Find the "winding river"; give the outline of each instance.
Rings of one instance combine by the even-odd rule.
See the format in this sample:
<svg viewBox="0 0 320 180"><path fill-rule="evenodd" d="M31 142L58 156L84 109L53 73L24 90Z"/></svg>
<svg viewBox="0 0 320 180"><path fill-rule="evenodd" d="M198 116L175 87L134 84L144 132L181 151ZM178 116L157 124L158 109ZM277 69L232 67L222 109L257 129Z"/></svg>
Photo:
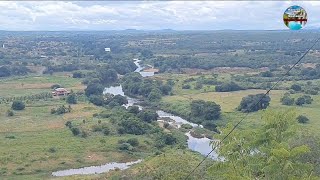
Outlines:
<svg viewBox="0 0 320 180"><path fill-rule="evenodd" d="M132 165L140 162L143 160L136 160L138 161L123 163L119 163L113 162L98 166L93 166L85 167L77 169L71 169L53 172L52 175L55 176L68 176L72 175L91 174L96 174L103 173L107 172L111 170L118 169L123 170L128 168ZM186 133L188 137L187 145L188 143L188 148L194 151L198 152L203 155L207 155L212 149L211 140L205 137L203 138L196 138L191 136L190 132ZM121 85L117 86L113 86L106 88L103 93L105 94L109 93L109 94L126 96L128 100L128 104L124 105L127 109L130 106L136 105L139 101L138 99L132 98L125 95ZM190 122L178 116L165 112L161 110L157 110L157 112L159 119L168 118L172 119L179 129L182 124L188 124L194 127L198 127L198 125ZM144 77L154 76L154 72L143 72L143 68L140 64L140 60L134 58L134 62L138 68L134 71L140 73ZM214 160L220 160L217 153L214 150L209 157ZM143 106L139 106L140 109L143 109ZM203 128L201 124L199 127Z"/></svg>

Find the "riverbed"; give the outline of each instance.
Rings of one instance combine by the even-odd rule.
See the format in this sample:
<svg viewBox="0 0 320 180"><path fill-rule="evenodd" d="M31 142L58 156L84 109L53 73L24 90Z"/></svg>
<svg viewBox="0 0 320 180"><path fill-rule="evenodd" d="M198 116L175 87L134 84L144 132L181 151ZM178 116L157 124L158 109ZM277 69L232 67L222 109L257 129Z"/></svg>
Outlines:
<svg viewBox="0 0 320 180"><path fill-rule="evenodd" d="M104 173L117 168L118 169L123 170L128 168L134 164L140 163L142 160L132 162L122 163L113 162L98 166L82 167L84 168L64 170L51 173L54 176L67 176L72 175L91 174L95 174ZM203 138L196 138L191 136L190 132L186 133L188 137L187 145L188 143L188 148L201 154L205 156L212 150L211 140L205 137ZM203 128L203 126L192 123L180 117L161 110L157 110L157 112L159 119L164 118L169 118L173 120L175 125L180 128L182 124L188 124L194 127L198 127ZM109 94L126 96L129 102L123 106L127 108L136 104L140 101L138 99L132 98L125 95L121 85L118 86L113 86L105 88L103 93L105 94L109 93ZM154 72L142 72L143 68L140 64L140 60L134 58L134 62L138 68L134 71L140 73L144 77L154 76ZM214 150L209 157L214 160L219 160L218 154ZM138 105L140 110L145 107Z"/></svg>

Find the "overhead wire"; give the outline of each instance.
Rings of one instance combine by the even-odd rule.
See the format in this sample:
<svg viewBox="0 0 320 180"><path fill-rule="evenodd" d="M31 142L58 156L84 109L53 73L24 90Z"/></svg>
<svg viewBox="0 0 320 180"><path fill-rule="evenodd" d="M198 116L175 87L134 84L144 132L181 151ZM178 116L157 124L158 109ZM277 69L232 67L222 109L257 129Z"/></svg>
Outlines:
<svg viewBox="0 0 320 180"><path fill-rule="evenodd" d="M290 71L298 64L301 62L301 61L309 52L317 43L320 39L319 37L313 44L312 46L308 48L306 52L289 68L285 74L280 77L272 87L268 90L267 91L254 106L251 106L251 110L250 108L249 111L247 111L244 117L234 125L232 129L216 144L212 149L197 166L191 171L190 172L184 179L187 180L195 171L210 155L213 151L214 152L217 147L221 145L224 140L228 138L231 134L247 117L252 109L254 107L260 104L260 103L270 92L272 90L282 81L284 80L285 76L289 75Z"/></svg>

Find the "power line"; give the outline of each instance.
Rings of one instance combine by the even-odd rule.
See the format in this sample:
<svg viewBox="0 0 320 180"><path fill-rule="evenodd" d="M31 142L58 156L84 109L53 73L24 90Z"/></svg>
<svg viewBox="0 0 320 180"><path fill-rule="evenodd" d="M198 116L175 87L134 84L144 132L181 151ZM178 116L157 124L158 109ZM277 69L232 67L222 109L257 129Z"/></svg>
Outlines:
<svg viewBox="0 0 320 180"><path fill-rule="evenodd" d="M298 60L280 79L266 92L254 106L251 106L251 109L259 104L270 92L272 90L278 85L280 81L283 81L284 77L289 74L290 71L303 59L316 44L320 39L319 37L314 43ZM222 142L230 136L230 135L240 124L249 114L250 111L248 111L244 117L237 123L236 123L226 136L218 143L214 147L204 158L185 178L185 180L187 180L194 172L209 156L216 148L216 147L220 146Z"/></svg>

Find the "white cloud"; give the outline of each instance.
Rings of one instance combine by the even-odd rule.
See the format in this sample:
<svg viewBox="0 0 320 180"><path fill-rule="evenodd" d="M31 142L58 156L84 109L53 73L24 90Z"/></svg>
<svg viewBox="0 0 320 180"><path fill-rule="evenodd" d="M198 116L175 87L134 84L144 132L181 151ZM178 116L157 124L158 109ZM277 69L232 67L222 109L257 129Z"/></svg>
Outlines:
<svg viewBox="0 0 320 180"><path fill-rule="evenodd" d="M66 2L60 1L44 2L0 1L0 29L9 30L64 30L73 29L86 30L90 29L95 30L125 29L129 28L150 29L162 29L166 28L179 29L274 29L280 29L285 28L282 22L282 15L284 11L288 6L297 4L305 8L308 13L308 23L313 27L319 27L320 20L319 2L315 1L308 1L304 2L300 1L233 1L160 1L156 2L152 1L130 2L126 1L122 2L107 2L100 1L94 2Z"/></svg>

